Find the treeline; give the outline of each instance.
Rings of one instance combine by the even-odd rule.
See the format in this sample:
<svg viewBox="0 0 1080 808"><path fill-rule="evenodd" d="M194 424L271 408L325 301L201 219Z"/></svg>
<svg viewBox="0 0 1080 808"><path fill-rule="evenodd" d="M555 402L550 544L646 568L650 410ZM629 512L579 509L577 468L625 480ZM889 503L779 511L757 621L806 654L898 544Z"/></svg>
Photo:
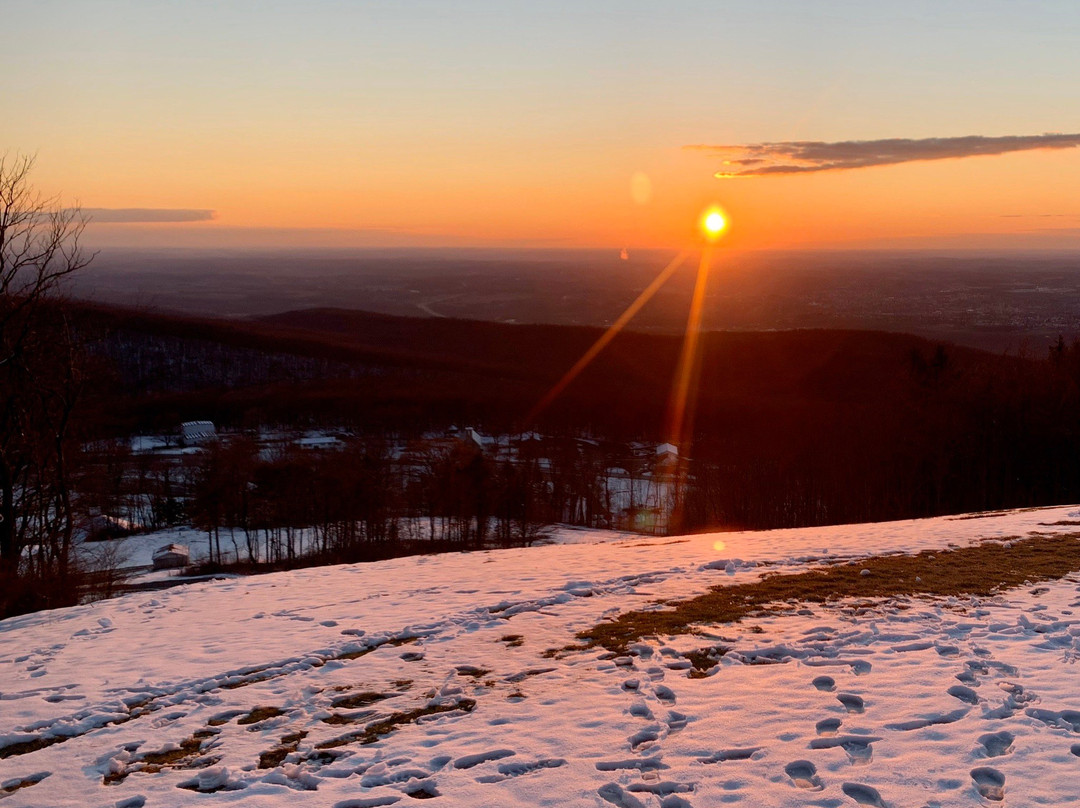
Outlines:
<svg viewBox="0 0 1080 808"><path fill-rule="evenodd" d="M844 418L802 418L766 407L757 416L740 419L744 434L701 434L695 452L695 481L688 491L684 528L694 530L728 527L772 528L890 520L995 509L1080 502L1080 343L1067 344L1061 339L1041 361L992 357L981 367L954 361L952 349L941 347L909 352L906 370L883 403L843 407Z"/></svg>
<svg viewBox="0 0 1080 808"><path fill-rule="evenodd" d="M176 516L209 534L210 566L235 563L247 568L371 560L420 551L460 550L529 545L540 537L545 526L589 509L578 504L592 492L573 483L584 476L568 473L553 476L541 470L540 458L527 456L501 462L465 440L423 445L396 457L389 442L379 438L346 439L338 449L306 450L291 442L271 446L252 435L238 434L209 444L183 468L183 507Z"/></svg>
<svg viewBox="0 0 1080 808"><path fill-rule="evenodd" d="M694 443L683 450L691 459L678 522L684 529L793 526L910 517L1020 505L1080 500L1080 439L1077 347L1063 342L1021 358L938 344L909 335L849 330L705 334ZM182 419L209 418L226 425L251 428L261 424L346 426L360 433L403 439L453 424L474 424L493 434L533 428L545 434L584 435L613 442L660 441L680 342L667 336L622 333L534 425L520 419L600 333L594 329L417 319L332 310L283 314L252 325L229 323L227 332L206 332L224 356L263 352L253 367L271 368L290 338L298 340L308 378L291 380L285 371L272 384L192 385L171 391L138 394L125 387L122 375L114 412L128 412L127 428L163 428ZM152 315L126 322L124 350L138 357L139 374L169 376L162 353L138 349L139 340L160 340ZM174 317L161 326L170 338L192 338L199 330ZM317 362L329 362L320 376Z"/></svg>

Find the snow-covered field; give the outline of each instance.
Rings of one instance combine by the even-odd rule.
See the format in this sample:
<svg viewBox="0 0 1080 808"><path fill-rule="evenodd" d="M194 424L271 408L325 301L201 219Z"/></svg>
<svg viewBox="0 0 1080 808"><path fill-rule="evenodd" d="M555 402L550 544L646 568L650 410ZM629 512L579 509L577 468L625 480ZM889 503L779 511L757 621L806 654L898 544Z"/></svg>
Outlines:
<svg viewBox="0 0 1080 808"><path fill-rule="evenodd" d="M908 599L820 606L704 629L707 634L645 641L618 659L598 648L553 658L543 655L601 619L663 598L688 597L719 583L752 581L765 570L791 572L829 560L1078 529L1049 523L1078 520L1075 507L991 515L801 530L716 534L675 538L613 537L486 553L427 556L197 584L0 621L0 790L1 806L41 806L311 805L353 808L399 804L429 797L453 806L780 806L1056 806L1080 802L1080 587L1080 576L1010 591L994 598ZM718 644L733 648L704 678L695 678L684 652Z"/></svg>

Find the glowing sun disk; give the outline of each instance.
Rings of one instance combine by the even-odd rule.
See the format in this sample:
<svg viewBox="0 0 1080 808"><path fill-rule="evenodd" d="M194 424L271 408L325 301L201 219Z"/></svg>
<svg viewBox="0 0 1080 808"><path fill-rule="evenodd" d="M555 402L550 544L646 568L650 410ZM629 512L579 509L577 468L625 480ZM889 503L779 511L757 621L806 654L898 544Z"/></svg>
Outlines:
<svg viewBox="0 0 1080 808"><path fill-rule="evenodd" d="M726 228L728 223L724 213L717 208L713 207L706 211L701 220L701 226L707 239L711 241L717 240Z"/></svg>

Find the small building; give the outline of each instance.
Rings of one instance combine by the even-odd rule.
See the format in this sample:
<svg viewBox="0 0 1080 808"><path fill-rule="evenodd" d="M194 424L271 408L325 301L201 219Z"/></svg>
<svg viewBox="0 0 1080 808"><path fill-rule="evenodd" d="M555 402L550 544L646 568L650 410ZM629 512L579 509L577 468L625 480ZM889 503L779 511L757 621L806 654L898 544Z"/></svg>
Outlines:
<svg viewBox="0 0 1080 808"><path fill-rule="evenodd" d="M217 436L215 425L210 421L190 421L181 423L181 438L184 444L189 445L194 445L209 441L215 440Z"/></svg>
<svg viewBox="0 0 1080 808"><path fill-rule="evenodd" d="M465 443L473 446L483 452L496 443L494 438L482 435L475 429L471 427L467 427L464 431L463 439Z"/></svg>
<svg viewBox="0 0 1080 808"><path fill-rule="evenodd" d="M344 447L343 443L337 436L315 433L303 436L296 441L296 445L303 449L310 450L336 450Z"/></svg>
<svg viewBox="0 0 1080 808"><path fill-rule="evenodd" d="M187 546L173 543L158 548L152 555L154 570L174 569L188 566L190 562L190 551Z"/></svg>
<svg viewBox="0 0 1080 808"><path fill-rule="evenodd" d="M658 445L655 451L657 458L665 458L678 459L678 447L670 443L665 443Z"/></svg>

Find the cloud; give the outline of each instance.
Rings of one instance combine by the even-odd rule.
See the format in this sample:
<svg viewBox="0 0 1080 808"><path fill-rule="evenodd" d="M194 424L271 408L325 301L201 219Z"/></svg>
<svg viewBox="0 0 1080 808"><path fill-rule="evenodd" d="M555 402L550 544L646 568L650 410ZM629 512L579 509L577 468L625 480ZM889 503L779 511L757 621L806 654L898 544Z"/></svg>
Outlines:
<svg viewBox="0 0 1080 808"><path fill-rule="evenodd" d="M717 145L699 144L683 147L692 150L704 151L724 159L725 168L715 174L719 178L782 175L856 169L904 163L1002 154L1011 152L1044 149L1065 149L1080 146L1080 134L1044 134L1040 135L991 137L978 136L914 139L891 139L833 142L809 141L770 142L738 145Z"/></svg>
<svg viewBox="0 0 1080 808"><path fill-rule="evenodd" d="M209 221L216 217L216 211L207 209L168 209L146 208L82 208L80 212L94 223L182 223Z"/></svg>

